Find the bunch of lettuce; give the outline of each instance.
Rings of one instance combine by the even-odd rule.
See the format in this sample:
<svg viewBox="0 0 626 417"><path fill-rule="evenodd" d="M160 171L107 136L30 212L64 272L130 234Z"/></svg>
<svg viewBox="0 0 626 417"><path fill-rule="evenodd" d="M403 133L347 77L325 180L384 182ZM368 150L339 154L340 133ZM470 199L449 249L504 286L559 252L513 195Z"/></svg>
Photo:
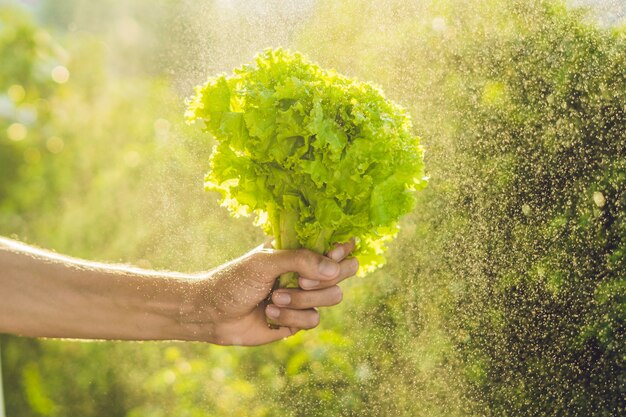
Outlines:
<svg viewBox="0 0 626 417"><path fill-rule="evenodd" d="M214 77L195 89L195 95L189 100L186 115L188 122L204 121L206 132L214 136L217 142L211 157L205 185L206 189L221 192L223 205L235 216L255 213L257 225L274 238L275 248L286 249L304 247L324 254L335 244L357 237L356 255L363 274L384 263L385 243L397 233L399 218L412 210L415 204L414 191L426 185L423 170L423 151L414 135L410 118L404 109L384 97L381 90L369 83L361 82L321 68L298 53L269 49L258 55L253 63L234 70L233 74ZM290 274L281 277L280 287L297 287L297 277Z"/></svg>

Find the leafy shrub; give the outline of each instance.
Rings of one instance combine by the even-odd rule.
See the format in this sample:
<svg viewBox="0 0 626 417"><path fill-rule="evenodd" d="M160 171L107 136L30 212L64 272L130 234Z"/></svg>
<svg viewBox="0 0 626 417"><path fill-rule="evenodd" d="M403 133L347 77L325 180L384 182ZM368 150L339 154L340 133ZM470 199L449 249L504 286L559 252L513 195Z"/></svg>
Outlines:
<svg viewBox="0 0 626 417"><path fill-rule="evenodd" d="M468 83L463 99L456 101L465 116L456 136L460 155L453 214L464 221L458 238L450 241L448 264L464 285L452 320L457 332L457 346L463 354L472 396L494 416L551 415L590 416L620 415L626 412L626 272L624 260L626 248L626 113L626 85L623 74L626 61L624 34L599 31L557 5L535 2L518 8L510 22L515 26L514 37L498 34L473 40L458 61Z"/></svg>

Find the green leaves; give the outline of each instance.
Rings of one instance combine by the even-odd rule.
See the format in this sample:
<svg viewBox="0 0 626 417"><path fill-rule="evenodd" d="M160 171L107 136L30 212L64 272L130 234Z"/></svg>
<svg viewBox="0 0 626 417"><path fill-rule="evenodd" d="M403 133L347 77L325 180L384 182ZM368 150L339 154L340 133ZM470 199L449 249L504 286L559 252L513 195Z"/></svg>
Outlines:
<svg viewBox="0 0 626 417"><path fill-rule="evenodd" d="M414 196L406 192L405 178L400 175L393 175L385 180L375 185L372 191L370 202L370 216L372 224L376 226L384 226L392 223L403 214L411 210L414 204Z"/></svg>
<svg viewBox="0 0 626 417"><path fill-rule="evenodd" d="M316 101L311 112L311 121L307 127L310 133L316 136L317 140L314 145L317 148L323 150L325 146L329 146L332 151L333 159L338 159L338 153L341 152L346 145L348 139L346 135L337 125L331 114L327 117L324 116L324 112L320 101Z"/></svg>
<svg viewBox="0 0 626 417"><path fill-rule="evenodd" d="M222 75L209 79L205 85L196 88L196 94L188 101L187 122L205 121L206 130L219 141L210 160L210 170L206 177L206 189L221 192L223 205L235 215L256 214L256 224L275 235L279 247L299 245L322 252L328 251L333 243L346 241L353 236L358 238L357 253L364 273L383 263L384 243L396 235L398 218L412 210L415 203L413 191L424 186L422 150L418 138L411 134L411 121L403 109L387 99L377 87L321 69L297 53L269 49L258 55L253 64L241 67L228 76ZM284 218L289 218L289 231L285 230ZM287 238L287 233L296 236L297 242Z"/></svg>

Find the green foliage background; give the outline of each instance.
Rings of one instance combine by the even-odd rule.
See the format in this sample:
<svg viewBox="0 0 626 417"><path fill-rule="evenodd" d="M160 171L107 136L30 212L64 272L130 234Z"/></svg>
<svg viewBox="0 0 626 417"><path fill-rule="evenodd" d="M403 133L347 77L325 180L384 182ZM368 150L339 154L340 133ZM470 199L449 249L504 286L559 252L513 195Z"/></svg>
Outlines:
<svg viewBox="0 0 626 417"><path fill-rule="evenodd" d="M267 28L218 2L198 4L165 1L46 2L34 9L0 5L0 233L58 251L91 259L186 271L209 269L261 243L264 237L245 219L232 219L201 186L212 144L182 122L183 98L210 73L234 68L264 46L285 46L303 51L313 59L344 74L380 83L389 97L409 107L426 152L429 187L418 195L418 209L403 222L401 234L392 246L388 265L372 275L346 282L343 306L323 312L322 327L276 344L258 348L224 348L200 344L81 342L0 337L8 416L352 416L611 416L626 413L626 224L625 31L621 26L601 30L590 18L555 1L500 2L493 0L450 1L316 2L297 18L273 5L276 26ZM49 75L58 64L69 69L70 81L58 85ZM16 122L27 128L26 138L13 142L6 132Z"/></svg>

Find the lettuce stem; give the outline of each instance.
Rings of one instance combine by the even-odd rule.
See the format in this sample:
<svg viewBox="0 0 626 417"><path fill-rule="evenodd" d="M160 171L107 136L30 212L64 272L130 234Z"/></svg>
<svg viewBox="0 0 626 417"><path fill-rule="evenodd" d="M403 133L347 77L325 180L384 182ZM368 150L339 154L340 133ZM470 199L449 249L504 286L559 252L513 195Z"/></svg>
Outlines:
<svg viewBox="0 0 626 417"><path fill-rule="evenodd" d="M280 246L279 249L297 249L301 247L295 228L300 214L294 210L281 210L280 214L279 237ZM298 274L295 272L288 272L281 275L279 279L279 288L299 288L298 279Z"/></svg>
<svg viewBox="0 0 626 417"><path fill-rule="evenodd" d="M277 211L275 207L267 211L271 219L274 236L274 245L276 249L298 249L302 247L297 235L296 228L300 215L298 210L299 204L299 197L290 195L284 195L283 200L285 207ZM323 229L320 233L309 249L322 254L328 249L328 244L334 230L328 229ZM276 288L299 288L298 276L297 272L288 272L281 275L278 280ZM276 330L279 326L268 317L267 322L269 327Z"/></svg>
<svg viewBox="0 0 626 417"><path fill-rule="evenodd" d="M272 224L274 232L274 245L276 249L297 249L301 247L296 233L295 226L299 217L299 213L295 210L286 210L284 209L277 212L273 210L269 213L273 220ZM288 272L283 274L278 278L274 288L299 288L298 275L296 272ZM266 319L268 326L272 329L277 329L280 327L272 320L268 318Z"/></svg>

